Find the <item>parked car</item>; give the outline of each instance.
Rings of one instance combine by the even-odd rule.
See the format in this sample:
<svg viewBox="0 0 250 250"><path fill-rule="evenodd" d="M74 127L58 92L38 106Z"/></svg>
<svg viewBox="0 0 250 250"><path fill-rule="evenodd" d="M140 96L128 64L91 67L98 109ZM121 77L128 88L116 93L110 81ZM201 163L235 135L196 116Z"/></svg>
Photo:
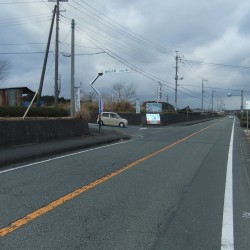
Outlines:
<svg viewBox="0 0 250 250"><path fill-rule="evenodd" d="M128 125L128 121L125 119L119 116L117 113L113 112L102 112L100 116L101 118L101 124L103 125L107 125L123 127L127 127ZM99 123L99 117L97 120L97 123Z"/></svg>

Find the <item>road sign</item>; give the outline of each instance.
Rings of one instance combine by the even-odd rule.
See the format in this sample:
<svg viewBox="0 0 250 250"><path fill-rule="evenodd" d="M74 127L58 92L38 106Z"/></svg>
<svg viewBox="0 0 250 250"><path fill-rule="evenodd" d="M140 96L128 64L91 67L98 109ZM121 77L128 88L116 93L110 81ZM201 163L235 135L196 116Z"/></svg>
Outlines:
<svg viewBox="0 0 250 250"><path fill-rule="evenodd" d="M246 101L246 110L250 110L250 101Z"/></svg>
<svg viewBox="0 0 250 250"><path fill-rule="evenodd" d="M124 68L126 69L117 69L105 70L104 69L103 74L118 73L129 73L130 71L130 69L128 68Z"/></svg>

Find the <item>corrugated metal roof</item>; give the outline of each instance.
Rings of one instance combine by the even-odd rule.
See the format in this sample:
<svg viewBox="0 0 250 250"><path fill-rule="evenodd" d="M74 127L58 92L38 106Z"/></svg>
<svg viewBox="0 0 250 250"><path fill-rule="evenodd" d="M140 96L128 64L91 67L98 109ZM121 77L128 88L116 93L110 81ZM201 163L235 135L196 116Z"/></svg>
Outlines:
<svg viewBox="0 0 250 250"><path fill-rule="evenodd" d="M35 92L26 87L14 87L10 88L0 88L0 91L9 90L13 89L14 91L14 89L16 90L20 89L18 90L22 90L22 93L25 94L34 94Z"/></svg>

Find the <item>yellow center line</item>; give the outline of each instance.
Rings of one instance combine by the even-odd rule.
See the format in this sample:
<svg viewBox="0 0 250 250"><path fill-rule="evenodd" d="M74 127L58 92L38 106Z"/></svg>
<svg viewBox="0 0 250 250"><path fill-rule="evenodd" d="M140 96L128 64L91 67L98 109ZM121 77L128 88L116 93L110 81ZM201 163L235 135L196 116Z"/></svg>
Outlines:
<svg viewBox="0 0 250 250"><path fill-rule="evenodd" d="M0 229L0 236L3 237L17 229L41 216L42 215L52 210L70 200L91 189L110 179L123 172L153 157L162 152L175 146L180 143L185 141L194 136L204 131L218 123L216 123L209 126L191 134L173 143L158 150L139 159L131 163L120 169L115 171L84 186L54 201L27 215L22 218L11 223L7 226L3 228Z"/></svg>

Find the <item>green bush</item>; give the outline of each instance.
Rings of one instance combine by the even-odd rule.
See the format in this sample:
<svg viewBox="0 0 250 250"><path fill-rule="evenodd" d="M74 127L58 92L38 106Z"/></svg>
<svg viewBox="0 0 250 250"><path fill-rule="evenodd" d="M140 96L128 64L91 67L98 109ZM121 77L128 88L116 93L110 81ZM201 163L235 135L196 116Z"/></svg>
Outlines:
<svg viewBox="0 0 250 250"><path fill-rule="evenodd" d="M29 117L67 117L68 115L68 111L64 109L60 108L56 109L55 108L37 107L31 107L26 116ZM23 117L27 109L28 108L22 107L0 107L0 117Z"/></svg>

